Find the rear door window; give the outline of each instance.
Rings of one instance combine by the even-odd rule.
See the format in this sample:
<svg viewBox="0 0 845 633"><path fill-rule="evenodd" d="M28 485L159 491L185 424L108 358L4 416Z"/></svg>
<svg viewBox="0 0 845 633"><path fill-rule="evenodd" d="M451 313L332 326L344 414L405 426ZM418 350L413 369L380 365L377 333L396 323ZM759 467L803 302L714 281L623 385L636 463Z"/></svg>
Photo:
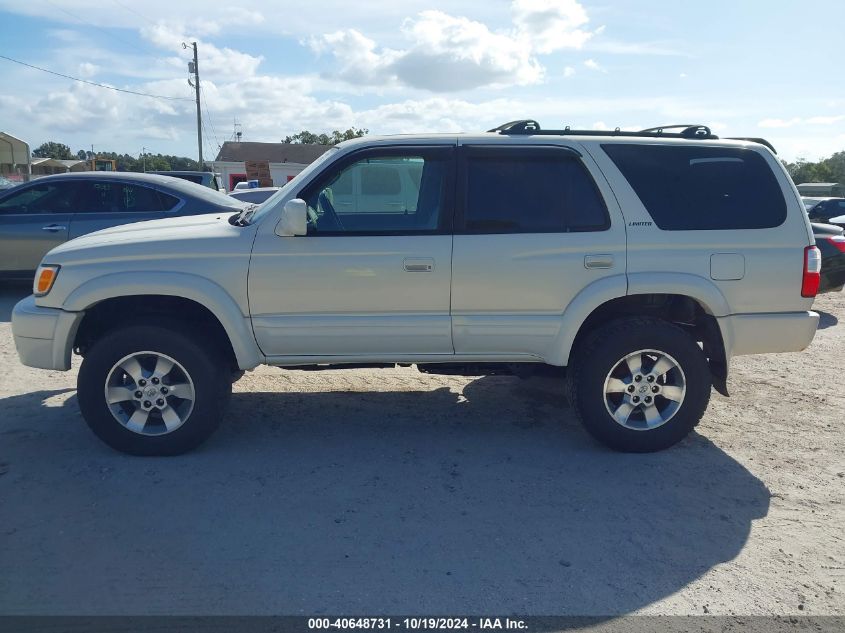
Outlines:
<svg viewBox="0 0 845 633"><path fill-rule="evenodd" d="M465 148L462 167L464 189L463 204L463 232L477 234L506 233L548 233L604 230L609 228L608 212L594 182L576 154L563 148L517 148L478 146Z"/></svg>
<svg viewBox="0 0 845 633"><path fill-rule="evenodd" d="M779 184L766 160L755 151L741 148L622 144L602 144L603 148L628 181L658 227L664 230L722 230L771 228L781 225L786 217L786 204Z"/></svg>

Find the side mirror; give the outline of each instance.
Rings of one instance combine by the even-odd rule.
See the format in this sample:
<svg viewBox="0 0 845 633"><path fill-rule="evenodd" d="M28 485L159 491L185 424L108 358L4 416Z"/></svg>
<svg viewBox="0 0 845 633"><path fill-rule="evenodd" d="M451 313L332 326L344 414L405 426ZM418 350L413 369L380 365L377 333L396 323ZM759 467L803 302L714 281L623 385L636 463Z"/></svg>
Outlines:
<svg viewBox="0 0 845 633"><path fill-rule="evenodd" d="M287 237L303 235L307 235L307 205L305 201L301 199L292 199L287 202L283 208L280 220L276 228L276 234L283 237Z"/></svg>

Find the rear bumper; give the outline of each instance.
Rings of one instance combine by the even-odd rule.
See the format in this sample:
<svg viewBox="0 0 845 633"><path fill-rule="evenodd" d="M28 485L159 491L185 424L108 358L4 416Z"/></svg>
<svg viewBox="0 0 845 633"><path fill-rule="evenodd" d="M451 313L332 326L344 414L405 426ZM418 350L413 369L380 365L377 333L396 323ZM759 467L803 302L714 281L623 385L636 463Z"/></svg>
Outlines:
<svg viewBox="0 0 845 633"><path fill-rule="evenodd" d="M71 358L72 347L76 332L84 312L69 312L59 309L37 306L32 295L15 304L12 316L12 329L15 345L22 364L32 367L57 370L70 370Z"/></svg>
<svg viewBox="0 0 845 633"><path fill-rule="evenodd" d="M816 312L809 311L805 312L744 314L731 315L717 318L722 334L727 358L740 355L765 353L794 352L804 350L812 341L819 323L819 316Z"/></svg>

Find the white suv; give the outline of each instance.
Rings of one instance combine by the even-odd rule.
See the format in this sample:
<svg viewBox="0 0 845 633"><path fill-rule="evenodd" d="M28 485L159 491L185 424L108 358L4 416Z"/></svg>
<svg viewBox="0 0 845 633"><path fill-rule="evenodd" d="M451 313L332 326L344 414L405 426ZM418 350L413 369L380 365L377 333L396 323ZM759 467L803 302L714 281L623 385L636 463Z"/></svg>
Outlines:
<svg viewBox="0 0 845 633"><path fill-rule="evenodd" d="M811 309L819 278L820 258L801 199L784 168L763 141L718 139L703 125L632 133L541 129L534 121L518 121L482 134L385 137L350 140L328 151L266 202L236 216L212 215L147 222L105 230L68 242L47 254L35 280L35 294L16 305L12 321L16 345L23 364L50 369L69 370L72 351L85 357L78 375L78 399L84 417L96 434L114 448L133 454L177 454L195 447L212 433L223 416L233 379L262 363L316 369L340 365L413 363L428 373L526 372L541 365L565 367L573 407L591 434L616 450L651 451L671 446L692 431L707 407L711 386L725 394L729 359L734 355L802 350L812 341L819 317Z"/></svg>

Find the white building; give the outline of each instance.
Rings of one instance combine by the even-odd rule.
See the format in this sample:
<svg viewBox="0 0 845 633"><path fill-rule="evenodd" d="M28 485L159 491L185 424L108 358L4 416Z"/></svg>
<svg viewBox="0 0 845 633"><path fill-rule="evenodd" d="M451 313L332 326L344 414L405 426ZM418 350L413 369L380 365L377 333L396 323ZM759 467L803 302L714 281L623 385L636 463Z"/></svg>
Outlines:
<svg viewBox="0 0 845 633"><path fill-rule="evenodd" d="M225 142L212 165L213 171L220 174L222 182L228 192L239 182L247 180L245 161L268 161L274 186L282 186L331 147L326 145L275 143L251 142Z"/></svg>

